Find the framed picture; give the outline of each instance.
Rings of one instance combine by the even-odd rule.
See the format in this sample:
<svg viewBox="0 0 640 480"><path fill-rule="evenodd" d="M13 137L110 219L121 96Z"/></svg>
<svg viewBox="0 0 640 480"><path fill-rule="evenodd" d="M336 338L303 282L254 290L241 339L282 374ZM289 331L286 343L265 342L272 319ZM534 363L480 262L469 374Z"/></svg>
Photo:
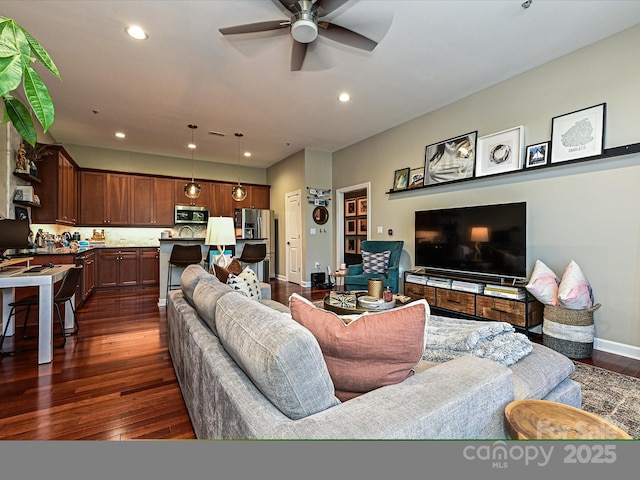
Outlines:
<svg viewBox="0 0 640 480"><path fill-rule="evenodd" d="M362 242L367 239L365 238L357 238L356 243L356 254L360 254L362 253L361 246Z"/></svg>
<svg viewBox="0 0 640 480"><path fill-rule="evenodd" d="M20 206L16 206L14 207L15 219L20 220L27 220L30 225L29 213L28 209L26 207Z"/></svg>
<svg viewBox="0 0 640 480"><path fill-rule="evenodd" d="M349 199L345 200L345 216L348 217L355 216L357 215L356 204L356 199Z"/></svg>
<svg viewBox="0 0 640 480"><path fill-rule="evenodd" d="M551 163L556 163L601 155L604 150L604 139L606 104L602 103L591 107L552 118L551 151Z"/></svg>
<svg viewBox="0 0 640 480"><path fill-rule="evenodd" d="M357 224L357 234L360 235L366 235L367 233L367 219L358 219Z"/></svg>
<svg viewBox="0 0 640 480"><path fill-rule="evenodd" d="M346 220L346 226L345 228L346 234L353 235L357 234L356 233L356 220L354 219L348 219L350 220Z"/></svg>
<svg viewBox="0 0 640 480"><path fill-rule="evenodd" d="M518 170L522 168L523 164L523 157L522 153L524 134L524 126L519 126L482 137L478 139L478 157L476 163L476 167L475 176L479 177Z"/></svg>
<svg viewBox="0 0 640 480"><path fill-rule="evenodd" d="M346 237L345 244L345 253L350 253L355 254L357 249L357 238L355 237Z"/></svg>
<svg viewBox="0 0 640 480"><path fill-rule="evenodd" d="M409 183L408 187L409 189L416 188L424 186L424 167L418 167L420 168L415 168L410 171Z"/></svg>
<svg viewBox="0 0 640 480"><path fill-rule="evenodd" d="M404 168L396 170L394 174L394 178L393 189L394 191L403 190L407 189L408 185L408 181L410 170L409 166L408 168Z"/></svg>
<svg viewBox="0 0 640 480"><path fill-rule="evenodd" d="M532 145L526 146L525 163L525 167L528 168L538 167L543 166L548 164L549 141Z"/></svg>
<svg viewBox="0 0 640 480"><path fill-rule="evenodd" d="M425 172L426 184L430 185L464 179L473 177L475 164L477 136L477 131L469 133L427 146L425 153Z"/></svg>
<svg viewBox="0 0 640 480"><path fill-rule="evenodd" d="M367 215L367 198L363 197L364 198L358 198L357 201L357 215L359 216L363 215Z"/></svg>

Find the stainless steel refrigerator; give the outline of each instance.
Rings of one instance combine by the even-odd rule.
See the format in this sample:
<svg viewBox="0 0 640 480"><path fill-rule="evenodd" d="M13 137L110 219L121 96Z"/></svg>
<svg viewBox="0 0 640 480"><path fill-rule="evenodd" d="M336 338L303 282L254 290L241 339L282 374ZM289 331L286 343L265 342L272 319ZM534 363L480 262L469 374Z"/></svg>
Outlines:
<svg viewBox="0 0 640 480"><path fill-rule="evenodd" d="M277 244L275 222L273 211L262 209L235 209L234 216L234 220L237 239L241 239L244 241L238 243L266 243L267 254L263 264L258 266L261 270L258 275L261 281L268 281L276 276L275 268L276 264L276 248Z"/></svg>

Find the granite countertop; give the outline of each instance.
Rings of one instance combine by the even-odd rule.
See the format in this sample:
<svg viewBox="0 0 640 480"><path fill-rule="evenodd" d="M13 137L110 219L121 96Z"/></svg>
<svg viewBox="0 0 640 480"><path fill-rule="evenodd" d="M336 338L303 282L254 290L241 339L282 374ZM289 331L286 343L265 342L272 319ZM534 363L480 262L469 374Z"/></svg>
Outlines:
<svg viewBox="0 0 640 480"><path fill-rule="evenodd" d="M38 248L34 250L25 250L18 254L8 255L12 258L26 257L30 256L57 255L74 255L83 253L94 249L125 248L159 248L155 245L143 246L145 245L126 246L114 245L116 246L104 245L95 245L79 249L74 249L67 247L61 247L51 251L44 248Z"/></svg>
<svg viewBox="0 0 640 480"><path fill-rule="evenodd" d="M172 237L170 238L160 238L159 240L161 243L166 242L164 243L169 242L173 243L182 241L193 242L204 242L205 238L203 237Z"/></svg>

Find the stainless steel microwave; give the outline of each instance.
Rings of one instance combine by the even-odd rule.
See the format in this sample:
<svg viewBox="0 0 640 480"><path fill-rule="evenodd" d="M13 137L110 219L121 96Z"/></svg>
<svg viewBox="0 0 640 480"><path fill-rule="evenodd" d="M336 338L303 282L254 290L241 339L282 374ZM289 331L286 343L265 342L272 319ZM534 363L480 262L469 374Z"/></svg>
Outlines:
<svg viewBox="0 0 640 480"><path fill-rule="evenodd" d="M180 205L175 205L175 224L205 224L208 222L209 214L209 209L206 207Z"/></svg>

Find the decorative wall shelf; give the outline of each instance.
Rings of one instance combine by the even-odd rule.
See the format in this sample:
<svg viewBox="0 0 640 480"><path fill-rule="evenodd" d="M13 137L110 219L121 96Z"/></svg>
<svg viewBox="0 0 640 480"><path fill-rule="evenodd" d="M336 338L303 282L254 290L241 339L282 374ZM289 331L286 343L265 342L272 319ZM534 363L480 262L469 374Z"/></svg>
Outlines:
<svg viewBox="0 0 640 480"><path fill-rule="evenodd" d="M26 173L18 172L13 172L13 175L26 181L30 182L41 183L41 179L32 175Z"/></svg>
<svg viewBox="0 0 640 480"><path fill-rule="evenodd" d="M396 194L410 192L438 187L464 183L476 180L491 178L537 171L543 171L551 168L573 164L581 163L633 154L640 153L640 143L636 143L627 145L605 149L603 154L595 156L556 163L549 163L545 165L531 168L524 168L513 171L479 177L473 177L457 180L422 186L409 189L395 190L391 189L385 193L389 194ZM425 173L425 182L426 180L426 171Z"/></svg>
<svg viewBox="0 0 640 480"><path fill-rule="evenodd" d="M13 203L17 205L40 208L41 206L39 203L29 202L28 201L14 200Z"/></svg>

